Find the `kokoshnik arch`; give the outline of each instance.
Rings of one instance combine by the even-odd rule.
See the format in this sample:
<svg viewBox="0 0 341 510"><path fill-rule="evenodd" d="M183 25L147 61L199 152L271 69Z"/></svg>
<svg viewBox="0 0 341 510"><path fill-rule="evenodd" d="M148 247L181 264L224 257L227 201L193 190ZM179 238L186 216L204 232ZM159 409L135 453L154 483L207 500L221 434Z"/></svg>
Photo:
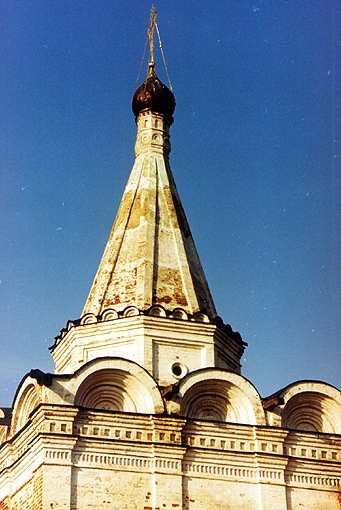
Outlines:
<svg viewBox="0 0 341 510"><path fill-rule="evenodd" d="M155 510L180 508L184 510L303 510L341 510L341 392L324 382L301 381L290 384L270 397L262 398L255 387L241 375L241 359L246 343L217 314L170 168L170 128L175 108L174 94L156 76L153 50L156 13L152 10L149 30L150 54L147 78L134 94L132 104L137 126L134 164L104 253L80 319L69 322L56 338L51 350L55 365L54 375L33 369L20 383L11 408L0 409L0 510L82 510L86 509Z"/></svg>

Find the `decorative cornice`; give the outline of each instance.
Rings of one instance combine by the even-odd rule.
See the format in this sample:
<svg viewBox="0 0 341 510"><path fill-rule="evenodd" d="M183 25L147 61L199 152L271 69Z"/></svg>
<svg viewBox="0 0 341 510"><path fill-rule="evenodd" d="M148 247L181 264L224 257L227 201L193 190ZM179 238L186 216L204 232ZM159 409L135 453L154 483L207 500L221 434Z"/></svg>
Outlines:
<svg viewBox="0 0 341 510"><path fill-rule="evenodd" d="M232 339L242 346L248 345L243 341L239 332L235 332L229 324L224 324L222 318L216 317L212 319L206 314L200 311L193 314L187 313L184 309L177 307L172 310L167 310L161 305L154 305L144 311L134 306L127 306L123 311L118 311L112 308L108 308L98 315L91 313L87 313L80 318L75 320L69 320L66 325L55 338L55 343L49 348L52 352L59 343L72 328L86 325L113 321L136 316L151 316L168 319L208 324L215 325Z"/></svg>

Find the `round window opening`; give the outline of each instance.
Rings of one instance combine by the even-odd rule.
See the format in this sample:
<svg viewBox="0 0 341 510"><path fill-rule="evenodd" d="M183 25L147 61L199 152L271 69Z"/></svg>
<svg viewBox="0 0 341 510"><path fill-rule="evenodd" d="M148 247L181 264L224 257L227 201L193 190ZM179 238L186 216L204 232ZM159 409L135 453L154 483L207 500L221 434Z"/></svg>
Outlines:
<svg viewBox="0 0 341 510"><path fill-rule="evenodd" d="M188 370L188 369L184 364L177 362L173 364L171 368L172 374L177 378L181 378L183 377L187 374Z"/></svg>

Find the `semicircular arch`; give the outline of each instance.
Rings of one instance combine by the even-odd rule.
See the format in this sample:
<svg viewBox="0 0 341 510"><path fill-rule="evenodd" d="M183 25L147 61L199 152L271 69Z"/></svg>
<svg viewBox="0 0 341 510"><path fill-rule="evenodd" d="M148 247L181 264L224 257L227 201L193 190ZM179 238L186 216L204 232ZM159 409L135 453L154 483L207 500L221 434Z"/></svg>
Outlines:
<svg viewBox="0 0 341 510"><path fill-rule="evenodd" d="M261 425L265 425L265 417L259 394L253 385L241 375L231 372L218 369L202 369L189 374L179 383L179 391L181 399L180 411L181 415L199 419L204 419L244 424Z"/></svg>
<svg viewBox="0 0 341 510"><path fill-rule="evenodd" d="M297 382L285 388L281 394L285 403L282 410L282 426L287 428L315 432L319 432L341 434L341 392L335 388L325 383L310 381Z"/></svg>
<svg viewBox="0 0 341 510"><path fill-rule="evenodd" d="M111 358L98 358L89 362L76 372L76 380L75 405L106 410L110 410L148 414L158 414L164 412L164 404L157 384L145 369L133 362L122 358Z"/></svg>
<svg viewBox="0 0 341 510"><path fill-rule="evenodd" d="M36 381L29 376L27 376L23 381L18 389L13 406L11 429L11 435L13 435L26 425L32 412L41 402L41 395L40 389L37 385Z"/></svg>

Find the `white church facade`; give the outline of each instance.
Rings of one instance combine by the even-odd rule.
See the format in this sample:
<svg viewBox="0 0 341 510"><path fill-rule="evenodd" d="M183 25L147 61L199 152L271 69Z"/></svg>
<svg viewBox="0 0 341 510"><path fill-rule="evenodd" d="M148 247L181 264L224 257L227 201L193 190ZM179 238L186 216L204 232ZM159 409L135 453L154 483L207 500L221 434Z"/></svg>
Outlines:
<svg viewBox="0 0 341 510"><path fill-rule="evenodd" d="M255 387L241 373L241 359L246 343L217 314L172 175L169 162L170 146L169 132L175 107L174 95L157 77L151 59L148 77L133 96L133 110L137 125L135 160L108 242L80 319L68 322L50 349L56 367L53 374L32 370L19 385L11 408L0 409L0 510L341 510L341 391L325 383L305 380L293 383L267 398L262 398Z"/></svg>

